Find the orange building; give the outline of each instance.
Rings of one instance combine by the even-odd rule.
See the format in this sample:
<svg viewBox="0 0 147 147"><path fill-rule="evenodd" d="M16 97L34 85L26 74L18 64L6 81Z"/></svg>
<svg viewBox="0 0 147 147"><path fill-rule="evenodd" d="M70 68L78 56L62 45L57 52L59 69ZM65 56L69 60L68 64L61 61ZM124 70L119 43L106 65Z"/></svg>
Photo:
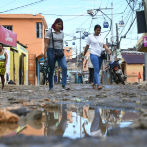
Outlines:
<svg viewBox="0 0 147 147"><path fill-rule="evenodd" d="M87 59L84 59L83 66L83 72L89 72L88 66L88 62L87 61L86 68L84 68L84 67L86 60ZM90 54L91 50L88 50L85 56L86 56L86 57Z"/></svg>
<svg viewBox="0 0 147 147"><path fill-rule="evenodd" d="M144 53L130 52L122 52L122 57L123 57L121 66L122 70L122 71L126 76L127 74L127 82L130 83L138 82L138 75L140 71L141 77L140 82L144 81L143 80L144 73L143 70L145 61L144 60Z"/></svg>
<svg viewBox="0 0 147 147"><path fill-rule="evenodd" d="M73 48L71 47L64 47L64 52L66 60L72 59L73 52Z"/></svg>
<svg viewBox="0 0 147 147"><path fill-rule="evenodd" d="M17 39L22 43L28 47L29 59L29 72L28 70L29 78L29 84L33 84L33 85L37 84L37 80L38 81L36 74L38 70L39 71L36 65L37 61L43 57L44 51L44 42L45 30L48 29L48 26L44 17L40 14L35 15L29 14L0 14L0 25L16 33L17 33Z"/></svg>

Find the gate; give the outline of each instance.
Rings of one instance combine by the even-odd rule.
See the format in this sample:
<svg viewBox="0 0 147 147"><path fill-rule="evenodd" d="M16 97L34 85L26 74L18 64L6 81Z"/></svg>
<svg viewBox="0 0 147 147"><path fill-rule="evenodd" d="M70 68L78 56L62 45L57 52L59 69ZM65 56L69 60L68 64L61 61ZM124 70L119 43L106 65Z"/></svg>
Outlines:
<svg viewBox="0 0 147 147"><path fill-rule="evenodd" d="M19 53L16 51L11 49L10 52L10 80L11 80L17 84L18 86L19 84Z"/></svg>
<svg viewBox="0 0 147 147"><path fill-rule="evenodd" d="M34 54L29 54L28 57L28 73L29 77L28 75L29 86L30 84L34 85L37 83L35 83L36 71L36 55Z"/></svg>

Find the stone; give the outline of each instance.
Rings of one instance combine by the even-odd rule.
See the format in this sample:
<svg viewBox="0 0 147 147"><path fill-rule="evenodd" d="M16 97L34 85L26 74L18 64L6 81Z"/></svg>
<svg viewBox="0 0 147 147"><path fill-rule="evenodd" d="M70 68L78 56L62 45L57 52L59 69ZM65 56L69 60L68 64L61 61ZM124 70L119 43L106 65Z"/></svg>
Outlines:
<svg viewBox="0 0 147 147"><path fill-rule="evenodd" d="M140 101L136 101L136 104L141 104L141 102Z"/></svg>
<svg viewBox="0 0 147 147"><path fill-rule="evenodd" d="M19 121L19 117L16 115L8 111L1 111L0 109L0 123L17 123Z"/></svg>
<svg viewBox="0 0 147 147"><path fill-rule="evenodd" d="M52 101L48 98L45 98L42 100L47 101Z"/></svg>
<svg viewBox="0 0 147 147"><path fill-rule="evenodd" d="M22 108L18 109L13 109L9 111L19 116L23 116L21 115L26 116L26 114L30 112L30 111L25 108Z"/></svg>

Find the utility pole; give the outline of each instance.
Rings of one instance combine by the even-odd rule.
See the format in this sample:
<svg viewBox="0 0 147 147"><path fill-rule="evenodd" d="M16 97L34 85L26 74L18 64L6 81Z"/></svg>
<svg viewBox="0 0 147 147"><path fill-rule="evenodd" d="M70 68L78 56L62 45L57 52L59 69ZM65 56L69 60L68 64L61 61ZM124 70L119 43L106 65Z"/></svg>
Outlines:
<svg viewBox="0 0 147 147"><path fill-rule="evenodd" d="M76 50L77 62L77 74L76 79L77 77L76 82L77 84L78 82L78 50L76 45Z"/></svg>
<svg viewBox="0 0 147 147"><path fill-rule="evenodd" d="M80 55L81 53L81 30L80 32Z"/></svg>
<svg viewBox="0 0 147 147"><path fill-rule="evenodd" d="M119 41L119 39L118 28L118 24L116 22L116 36L117 48L118 50L120 48Z"/></svg>
<svg viewBox="0 0 147 147"><path fill-rule="evenodd" d="M113 38L114 34L113 36L113 1L111 4L111 9L112 7L111 12L111 16L112 24L111 28L112 26L111 31L111 39L112 45L111 43L112 56L112 62L114 62L114 54L113 41L114 41Z"/></svg>
<svg viewBox="0 0 147 147"><path fill-rule="evenodd" d="M147 0L143 0L144 8L145 17L146 21L146 29L147 27ZM145 79L147 82L147 52L144 53L145 61Z"/></svg>

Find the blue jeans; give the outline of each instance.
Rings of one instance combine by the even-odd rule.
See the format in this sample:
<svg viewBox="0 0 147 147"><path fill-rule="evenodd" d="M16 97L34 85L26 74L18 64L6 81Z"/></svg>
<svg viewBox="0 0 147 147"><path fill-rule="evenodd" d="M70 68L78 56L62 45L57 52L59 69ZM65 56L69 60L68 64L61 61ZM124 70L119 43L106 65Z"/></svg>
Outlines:
<svg viewBox="0 0 147 147"><path fill-rule="evenodd" d="M103 59L102 58L97 56L98 55L90 54L90 58L94 68L94 83L92 84L95 84L100 85L100 81L99 74Z"/></svg>
<svg viewBox="0 0 147 147"><path fill-rule="evenodd" d="M65 56L64 56L61 58L56 58L54 54L53 49L49 48L48 47L47 54L48 58L48 62L50 69L49 78L48 82L49 80L49 87L50 89L53 88L53 77L55 65L56 61L59 63L62 69L62 85L64 86L66 85L67 73L67 66ZM55 53L56 52L60 51L60 49L55 49Z"/></svg>

